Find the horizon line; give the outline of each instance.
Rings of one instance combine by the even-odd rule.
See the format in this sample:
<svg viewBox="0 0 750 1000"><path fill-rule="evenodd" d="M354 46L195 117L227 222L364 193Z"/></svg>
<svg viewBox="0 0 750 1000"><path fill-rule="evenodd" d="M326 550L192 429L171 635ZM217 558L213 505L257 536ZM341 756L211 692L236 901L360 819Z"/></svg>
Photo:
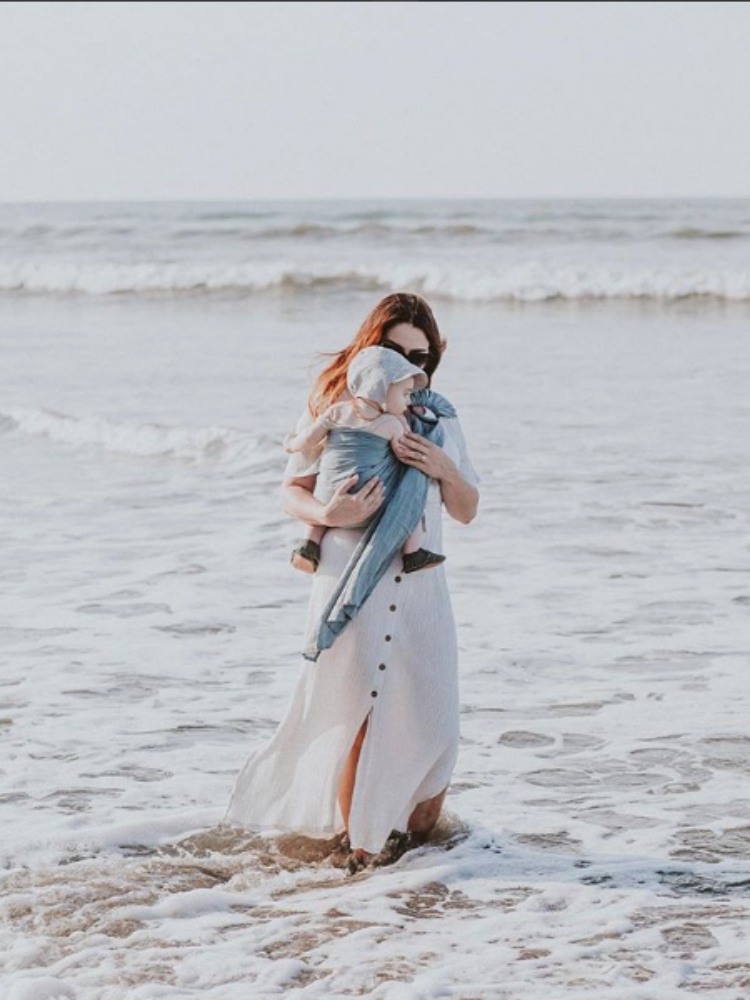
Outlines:
<svg viewBox="0 0 750 1000"><path fill-rule="evenodd" d="M142 198L129 197L91 198L55 198L0 200L0 206L56 204L153 204L176 203L301 202L340 202L345 201L368 202L498 201L689 201L750 200L750 194L716 195L677 194L673 195L435 195L393 196L389 195L295 196L190 197Z"/></svg>

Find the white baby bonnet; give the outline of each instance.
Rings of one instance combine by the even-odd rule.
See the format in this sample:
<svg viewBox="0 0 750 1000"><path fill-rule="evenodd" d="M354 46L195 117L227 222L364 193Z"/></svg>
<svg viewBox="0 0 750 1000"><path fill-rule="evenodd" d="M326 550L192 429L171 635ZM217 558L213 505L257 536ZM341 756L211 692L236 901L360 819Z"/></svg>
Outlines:
<svg viewBox="0 0 750 1000"><path fill-rule="evenodd" d="M410 362L396 350L375 345L363 349L356 354L349 364L347 372L347 387L352 397L373 401L381 410L385 403L388 389L391 384L411 377L415 378L415 390L428 387L428 376L422 369Z"/></svg>

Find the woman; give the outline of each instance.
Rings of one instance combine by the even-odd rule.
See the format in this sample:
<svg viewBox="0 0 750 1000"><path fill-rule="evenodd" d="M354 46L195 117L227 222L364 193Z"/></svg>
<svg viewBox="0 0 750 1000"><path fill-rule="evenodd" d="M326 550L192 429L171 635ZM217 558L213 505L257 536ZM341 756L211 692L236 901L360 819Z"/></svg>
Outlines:
<svg viewBox="0 0 750 1000"><path fill-rule="evenodd" d="M348 869L354 872L392 841L419 843L427 839L438 818L459 751L458 657L456 627L443 564L426 573L403 575L398 552L352 623L314 663L305 663L286 713L271 739L250 755L237 778L224 821L259 830L291 830L314 837L338 834L349 852ZM319 565L312 579L307 621L320 612L364 529L348 527L362 522L382 503L382 487L373 479L362 486L352 478L343 482L326 505L312 495L323 444L313 454L301 452L290 455L281 492L284 511L306 523L326 525ZM352 341L317 378L308 405L297 423L298 433L331 403L348 398L345 372L354 354L375 343L399 351L427 373L429 386L446 347L428 303L417 294L397 293L387 296L370 312ZM392 445L399 460L417 466L430 478L423 523L425 548L442 553L441 503L455 520L468 524L477 514L479 479L470 461L458 416L441 418L445 435L442 447L412 433Z"/></svg>

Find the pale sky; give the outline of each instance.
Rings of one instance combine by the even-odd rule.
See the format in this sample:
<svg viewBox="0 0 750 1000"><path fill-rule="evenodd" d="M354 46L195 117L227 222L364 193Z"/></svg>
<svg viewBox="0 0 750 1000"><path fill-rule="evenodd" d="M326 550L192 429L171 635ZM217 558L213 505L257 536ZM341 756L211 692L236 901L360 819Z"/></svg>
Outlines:
<svg viewBox="0 0 750 1000"><path fill-rule="evenodd" d="M669 196L750 196L750 3L627 2L621 3L346 2L264 3L5 2L0 7L0 201L293 198Z"/></svg>

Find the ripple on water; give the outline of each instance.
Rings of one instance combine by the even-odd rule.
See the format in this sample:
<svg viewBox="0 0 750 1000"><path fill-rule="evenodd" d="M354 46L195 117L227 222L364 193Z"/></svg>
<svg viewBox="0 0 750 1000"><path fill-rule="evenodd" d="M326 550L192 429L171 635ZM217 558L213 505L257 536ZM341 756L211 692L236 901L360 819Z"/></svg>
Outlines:
<svg viewBox="0 0 750 1000"><path fill-rule="evenodd" d="M127 604L110 604L92 602L77 606L74 610L79 613L93 615L110 616L118 618L131 618L155 613L172 614L172 609L168 604L146 602Z"/></svg>
<svg viewBox="0 0 750 1000"><path fill-rule="evenodd" d="M168 779L174 777L173 772L156 768L137 765L124 765L118 768L92 772L82 772L80 777L96 779L109 776L116 777L127 777L140 782L154 782Z"/></svg>
<svg viewBox="0 0 750 1000"><path fill-rule="evenodd" d="M680 828L675 833L673 838L683 845L670 851L670 857L694 861L717 862L730 858L746 860L750 854L750 826L739 826L726 829L718 833L712 830L698 827Z"/></svg>
<svg viewBox="0 0 750 1000"><path fill-rule="evenodd" d="M701 762L712 771L717 770L724 770L737 771L744 774L750 774L750 736L740 735L705 737L697 741L694 745L697 751L704 750L701 754Z"/></svg>
<svg viewBox="0 0 750 1000"><path fill-rule="evenodd" d="M542 769L524 773L523 777L532 784L548 787L576 787L589 786L600 783L602 779L590 771L556 768Z"/></svg>
<svg viewBox="0 0 750 1000"><path fill-rule="evenodd" d="M0 648L9 647L20 644L27 645L40 640L46 640L77 632L78 628L64 627L36 628L23 628L4 626L0 628ZM14 680L0 680L0 686L9 683L18 683Z"/></svg>
<svg viewBox="0 0 750 1000"><path fill-rule="evenodd" d="M557 703L549 704L543 709L547 714L559 717L592 715L598 712L610 702L604 701L587 701L589 702L571 703Z"/></svg>
<svg viewBox="0 0 750 1000"><path fill-rule="evenodd" d="M538 850L553 851L560 851L572 853L580 853L583 849L583 841L574 837L564 830L552 832L515 834L513 839L520 843Z"/></svg>
<svg viewBox="0 0 750 1000"><path fill-rule="evenodd" d="M180 637L185 636L215 635L222 633L232 633L236 631L236 626L226 623L217 622L215 623L178 623L171 625L153 625L154 629Z"/></svg>
<svg viewBox="0 0 750 1000"><path fill-rule="evenodd" d="M534 747L555 745L555 738L547 735L525 730L508 730L499 737L497 742L512 747Z"/></svg>

